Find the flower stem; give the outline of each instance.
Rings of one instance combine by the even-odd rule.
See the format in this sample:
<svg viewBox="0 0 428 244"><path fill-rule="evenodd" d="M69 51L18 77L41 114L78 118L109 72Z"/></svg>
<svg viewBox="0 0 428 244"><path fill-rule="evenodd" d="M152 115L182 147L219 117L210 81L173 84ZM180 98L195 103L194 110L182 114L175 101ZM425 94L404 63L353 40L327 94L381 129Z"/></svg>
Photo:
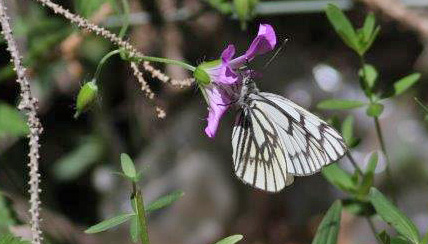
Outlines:
<svg viewBox="0 0 428 244"><path fill-rule="evenodd" d="M123 13L123 17L122 22L123 23L119 33L119 37L122 38L125 36L127 29L128 31L129 23L129 16L130 10L128 0L122 0Z"/></svg>
<svg viewBox="0 0 428 244"><path fill-rule="evenodd" d="M120 50L114 50L110 52L105 55L101 60L98 65L94 76L94 80L97 81L98 78L102 68L107 60L111 57L116 54L119 54L120 52Z"/></svg>
<svg viewBox="0 0 428 244"><path fill-rule="evenodd" d="M134 202L136 214L138 218L138 222L140 230L140 237L142 244L150 244L148 235L146 219L144 205L143 196L140 189L137 186L135 182L133 182L133 194L132 201Z"/></svg>
<svg viewBox="0 0 428 244"><path fill-rule="evenodd" d="M155 57L149 56L139 56L139 57L134 58L140 62L143 60L147 61L164 63L169 64L177 65L182 67L193 72L194 70L195 72L196 67L181 61L164 58Z"/></svg>

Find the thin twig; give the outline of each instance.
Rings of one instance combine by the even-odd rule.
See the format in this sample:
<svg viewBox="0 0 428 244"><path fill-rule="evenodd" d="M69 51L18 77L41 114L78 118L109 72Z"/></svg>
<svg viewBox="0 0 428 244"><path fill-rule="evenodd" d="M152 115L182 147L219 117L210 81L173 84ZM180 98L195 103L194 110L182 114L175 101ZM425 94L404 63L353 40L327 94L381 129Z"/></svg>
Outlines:
<svg viewBox="0 0 428 244"><path fill-rule="evenodd" d="M11 55L15 70L17 74L17 81L20 87L20 91L21 100L18 106L20 110L25 112L27 116L27 123L30 130L29 137L29 161L28 165L30 169L29 174L30 178L29 183L30 187L29 191L30 195L30 210L29 210L31 217L30 225L31 223L32 243L35 244L42 244L42 232L40 228L40 201L39 194L41 190L39 186L40 181L39 166L39 147L40 149L39 138L43 130L42 126L37 115L38 103L37 99L32 95L28 79L26 78L25 69L22 64L21 57L16 44L9 22L9 18L6 13L6 9L2 0L0 0L0 20L2 28L2 33L7 43L7 48Z"/></svg>

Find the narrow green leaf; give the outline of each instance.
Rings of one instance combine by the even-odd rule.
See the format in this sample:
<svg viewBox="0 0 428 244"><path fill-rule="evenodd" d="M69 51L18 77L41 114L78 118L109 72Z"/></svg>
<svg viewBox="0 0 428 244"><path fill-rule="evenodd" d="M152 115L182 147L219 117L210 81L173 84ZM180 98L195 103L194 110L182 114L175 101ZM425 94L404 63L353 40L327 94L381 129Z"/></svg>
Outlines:
<svg viewBox="0 0 428 244"><path fill-rule="evenodd" d="M415 98L415 100L418 104L424 111L424 112L428 114L428 106L424 105L419 99L415 97L414 100Z"/></svg>
<svg viewBox="0 0 428 244"><path fill-rule="evenodd" d="M139 239L140 233L140 225L139 225L137 216L133 216L130 221L130 233L131 239L133 243L137 243Z"/></svg>
<svg viewBox="0 0 428 244"><path fill-rule="evenodd" d="M326 14L328 19L337 33L348 46L357 52L359 52L360 47L359 46L359 41L356 33L352 25L349 20L338 7L332 4L328 4L327 8L326 9Z"/></svg>
<svg viewBox="0 0 428 244"><path fill-rule="evenodd" d="M390 235L389 237L388 233L384 230L382 231L379 233L378 233L376 237L378 237L376 238L382 242L382 244L390 244L391 240Z"/></svg>
<svg viewBox="0 0 428 244"><path fill-rule="evenodd" d="M366 17L364 23L363 28L362 26L364 42L368 42L370 39L373 33L373 31L375 27L375 16L373 13L369 13Z"/></svg>
<svg viewBox="0 0 428 244"><path fill-rule="evenodd" d="M233 235L225 238L215 243L216 244L234 244L238 242L243 239L243 236L239 234L235 234L237 235Z"/></svg>
<svg viewBox="0 0 428 244"><path fill-rule="evenodd" d="M146 212L149 212L157 210L165 207L170 205L176 201L184 195L184 192L177 190L165 196L161 197L148 205L146 208Z"/></svg>
<svg viewBox="0 0 428 244"><path fill-rule="evenodd" d="M20 238L14 236L10 234L5 234L0 237L0 244L30 244L30 242L29 241L25 241Z"/></svg>
<svg viewBox="0 0 428 244"><path fill-rule="evenodd" d="M365 105L365 103L361 101L353 100L347 100L333 99L330 99L322 101L321 102L317 104L317 108L322 109L351 109L361 107Z"/></svg>
<svg viewBox="0 0 428 244"><path fill-rule="evenodd" d="M342 206L341 202L338 200L336 200L327 212L320 224L318 228L315 236L311 244L337 244L337 237L339 232L341 216Z"/></svg>
<svg viewBox="0 0 428 244"><path fill-rule="evenodd" d="M394 95L399 95L403 93L407 90L412 86L420 79L421 75L420 73L414 73L412 74L407 76L401 79L394 83Z"/></svg>
<svg viewBox="0 0 428 244"><path fill-rule="evenodd" d="M399 236L397 237L392 237L391 240L391 242L389 243L394 244L413 244L404 238L404 237Z"/></svg>
<svg viewBox="0 0 428 244"><path fill-rule="evenodd" d="M366 87L370 89L371 91L375 85L378 77L378 73L375 67L369 64L365 64L364 67L364 69L360 69L359 72L359 76L364 80Z"/></svg>
<svg viewBox="0 0 428 244"><path fill-rule="evenodd" d="M12 106L5 103L0 103L0 136L5 135L14 136L18 137L27 135L29 133L29 129L26 123L26 121L23 115L24 114L21 114L19 110Z"/></svg>
<svg viewBox="0 0 428 244"><path fill-rule="evenodd" d="M360 197L364 197L369 193L370 189L373 185L374 177L374 172L376 168L378 161L378 154L377 152L373 152L370 157L368 164L365 171L361 185L359 189L359 193Z"/></svg>
<svg viewBox="0 0 428 244"><path fill-rule="evenodd" d="M129 155L122 153L120 157L121 159L121 165L123 173L128 177L132 179L135 179L137 175L137 173L133 162Z"/></svg>
<svg viewBox="0 0 428 244"><path fill-rule="evenodd" d="M389 224L396 229L397 232L404 236L413 243L415 244L419 243L419 233L416 227L411 220L396 207L380 192L375 188L371 188L370 193L370 200L380 217Z"/></svg>
<svg viewBox="0 0 428 244"><path fill-rule="evenodd" d="M379 33L381 28L379 27L381 26L377 26L372 34L372 35L365 45L364 50L362 51L366 52L372 45L376 39Z"/></svg>
<svg viewBox="0 0 428 244"><path fill-rule="evenodd" d="M11 204L8 200L3 194L4 193L0 192L0 233L1 233L8 230L10 226L15 225L16 223L16 219L15 221L14 215Z"/></svg>
<svg viewBox="0 0 428 244"><path fill-rule="evenodd" d="M372 103L367 107L366 114L370 117L379 117L382 113L384 109L384 106L382 104L378 103Z"/></svg>
<svg viewBox="0 0 428 244"><path fill-rule="evenodd" d="M339 167L337 163L335 163L323 168L322 170L322 174L330 183L334 185L340 189L345 191L348 192L354 192L356 189L356 184L353 180L351 175Z"/></svg>
<svg viewBox="0 0 428 244"><path fill-rule="evenodd" d="M342 135L347 145L350 146L353 140L353 133L354 117L352 116L347 116L345 120L343 121L341 131L342 129Z"/></svg>
<svg viewBox="0 0 428 244"><path fill-rule="evenodd" d="M93 226L92 226L86 230L85 229L85 233L90 234L101 232L107 230L123 223L127 221L132 217L135 216L135 213L128 213L126 214L122 214L107 220L101 222Z"/></svg>

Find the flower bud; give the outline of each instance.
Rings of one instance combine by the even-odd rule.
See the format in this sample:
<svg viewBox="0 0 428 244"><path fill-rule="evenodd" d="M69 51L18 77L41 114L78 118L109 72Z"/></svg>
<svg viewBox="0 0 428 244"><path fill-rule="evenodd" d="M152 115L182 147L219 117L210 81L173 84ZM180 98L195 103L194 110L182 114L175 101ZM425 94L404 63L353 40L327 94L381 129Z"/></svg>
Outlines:
<svg viewBox="0 0 428 244"><path fill-rule="evenodd" d="M88 110L94 102L98 94L98 88L94 79L92 81L85 83L81 88L77 97L76 106L76 112L74 116L76 118L82 113Z"/></svg>

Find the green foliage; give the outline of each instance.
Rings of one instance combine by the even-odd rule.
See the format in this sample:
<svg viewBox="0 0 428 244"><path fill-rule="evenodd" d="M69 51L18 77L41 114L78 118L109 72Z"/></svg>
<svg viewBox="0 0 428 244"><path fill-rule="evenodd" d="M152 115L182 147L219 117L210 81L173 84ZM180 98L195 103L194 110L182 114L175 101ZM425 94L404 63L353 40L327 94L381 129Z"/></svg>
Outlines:
<svg viewBox="0 0 428 244"><path fill-rule="evenodd" d="M92 137L88 137L81 141L77 147L72 151L61 158L54 164L53 171L55 177L60 180L65 181L70 181L76 179L92 165L98 161L103 153L104 147L102 143L98 138Z"/></svg>
<svg viewBox="0 0 428 244"><path fill-rule="evenodd" d="M372 117L379 117L382 113L384 109L384 107L383 105L379 103L373 102L374 103L370 103L366 110L366 112L367 116Z"/></svg>
<svg viewBox="0 0 428 244"><path fill-rule="evenodd" d="M241 24L241 29L245 30L247 26L247 21L251 19L254 14L254 10L258 2L258 0L233 0L234 7L234 11L235 11Z"/></svg>
<svg viewBox="0 0 428 244"><path fill-rule="evenodd" d="M27 125L23 115L20 112L20 111L13 107L5 103L0 103L0 137L6 135L19 137L27 135L29 133L29 129Z"/></svg>
<svg viewBox="0 0 428 244"><path fill-rule="evenodd" d="M415 97L416 98L414 98L416 102L422 109L425 113L426 114L424 119L425 119L426 122L428 122L428 107L422 103L419 99Z"/></svg>
<svg viewBox="0 0 428 244"><path fill-rule="evenodd" d="M418 73L414 73L412 74L402 78L396 82L394 84L394 94L395 96L400 95L406 91L412 86L420 79L421 75Z"/></svg>
<svg viewBox="0 0 428 244"><path fill-rule="evenodd" d="M361 101L353 100L330 99L329 99L328 100L324 100L320 102L317 104L317 108L322 109L352 109L361 107L365 105L365 103Z"/></svg>
<svg viewBox="0 0 428 244"><path fill-rule="evenodd" d="M125 176L132 180L132 181L136 182L138 181L137 172L135 168L134 164L131 158L127 154L123 153L122 153L120 157L121 159L121 164L122 170Z"/></svg>
<svg viewBox="0 0 428 244"><path fill-rule="evenodd" d="M10 234L0 235L0 244L30 244L30 242L29 241L25 241L20 238L14 236Z"/></svg>
<svg viewBox="0 0 428 244"><path fill-rule="evenodd" d="M233 235L225 238L215 243L216 244L234 244L238 242L243 239L243 236L239 234L235 234L237 235Z"/></svg>
<svg viewBox="0 0 428 244"><path fill-rule="evenodd" d="M205 0L211 7L215 8L215 9L223 14L231 14L232 12L232 8L233 8L231 3L227 0Z"/></svg>
<svg viewBox="0 0 428 244"><path fill-rule="evenodd" d="M374 14L367 15L362 28L356 31L349 20L343 12L336 6L332 4L328 4L326 10L325 10L327 17L338 35L339 35L346 45L352 49L361 56L370 48L377 36L381 28L376 27Z"/></svg>
<svg viewBox="0 0 428 244"><path fill-rule="evenodd" d="M347 198L349 199L345 199L341 202L343 203L343 207L349 212L355 215L360 216L371 216L375 214L376 213L373 207L369 201L365 200L360 200L356 198Z"/></svg>
<svg viewBox="0 0 428 244"><path fill-rule="evenodd" d="M134 216L135 216L135 213L126 213L128 214L123 214L119 215L107 220L101 222L97 224L92 226L86 230L85 229L85 233L90 234L98 233L112 228L117 226L127 221Z"/></svg>
<svg viewBox="0 0 428 244"><path fill-rule="evenodd" d="M378 161L378 156L377 152L373 152L371 156L368 163L366 170L363 176L361 185L359 189L359 195L363 197L367 195L369 193L370 189L373 185L374 178L374 174Z"/></svg>
<svg viewBox="0 0 428 244"><path fill-rule="evenodd" d="M415 244L419 243L419 233L416 227L410 219L396 207L380 192L375 188L371 188L370 193L370 201L381 218L393 227L394 227L396 231L405 237L410 241Z"/></svg>
<svg viewBox="0 0 428 244"><path fill-rule="evenodd" d="M171 193L156 200L150 204L146 207L146 212L150 212L166 207L170 205L179 199L184 195L184 192L178 190Z"/></svg>
<svg viewBox="0 0 428 244"><path fill-rule="evenodd" d="M365 68L361 68L358 73L361 81L363 82L362 87L363 87L366 94L369 95L373 92L372 91L376 84L378 77L378 72L374 66L369 64L365 64L364 67Z"/></svg>
<svg viewBox="0 0 428 244"><path fill-rule="evenodd" d="M342 209L342 205L340 201L336 200L327 212L323 219L318 228L315 236L311 244L336 244L339 231L340 227L341 213Z"/></svg>
<svg viewBox="0 0 428 244"><path fill-rule="evenodd" d="M354 117L352 116L348 116L343 122L341 127L342 135L345 141L345 142L349 148L352 148L358 145L361 139L354 137L353 133L354 123Z"/></svg>
<svg viewBox="0 0 428 244"><path fill-rule="evenodd" d="M130 234L132 242L134 243L138 242L141 231L140 227L139 226L138 218L137 216L133 216L130 221Z"/></svg>
<svg viewBox="0 0 428 244"><path fill-rule="evenodd" d="M355 192L357 188L357 182L353 179L351 175L339 167L337 163L334 163L322 169L322 175L332 184L342 190L346 192Z"/></svg>
<svg viewBox="0 0 428 244"><path fill-rule="evenodd" d="M11 225L15 225L16 223L15 219L14 219L10 204L0 191L0 234L3 233L5 233Z"/></svg>
<svg viewBox="0 0 428 244"><path fill-rule="evenodd" d="M390 235L389 237L388 233L385 230L381 231L381 232L377 234L376 238L383 244L390 244L391 240Z"/></svg>
<svg viewBox="0 0 428 244"><path fill-rule="evenodd" d="M91 1L83 0L76 0L74 1L76 12L78 13L84 17L87 18L91 17L95 12L97 10L101 7L101 5L107 2L114 2L110 0L89 0Z"/></svg>

